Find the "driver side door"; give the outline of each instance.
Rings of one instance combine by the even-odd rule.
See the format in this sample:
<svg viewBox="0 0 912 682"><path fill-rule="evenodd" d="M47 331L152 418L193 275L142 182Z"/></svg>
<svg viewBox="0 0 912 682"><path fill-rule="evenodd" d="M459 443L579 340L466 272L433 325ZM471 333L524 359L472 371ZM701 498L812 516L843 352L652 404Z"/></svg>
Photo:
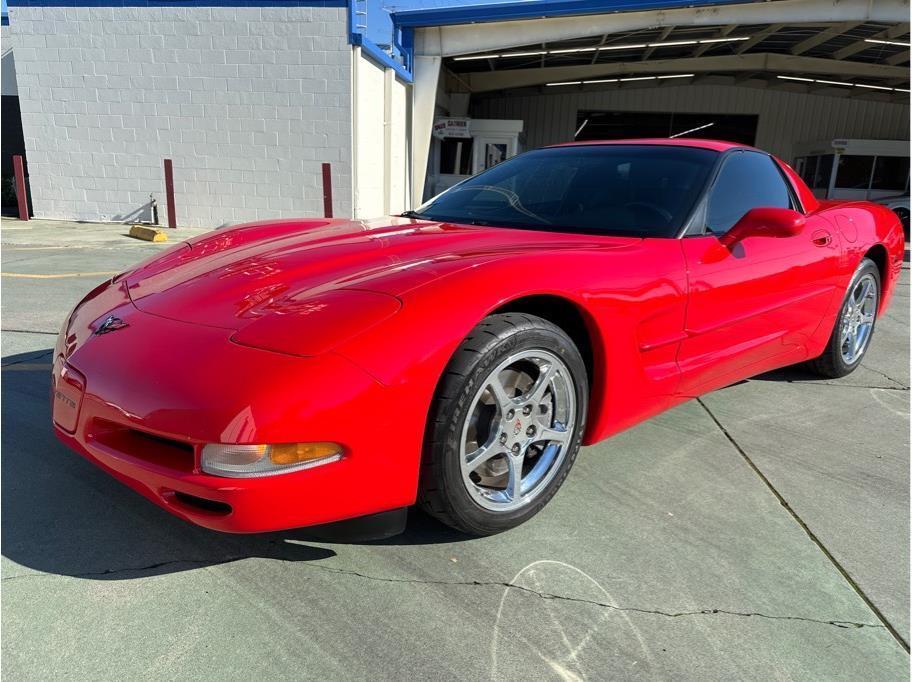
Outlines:
<svg viewBox="0 0 912 682"><path fill-rule="evenodd" d="M818 328L836 291L835 271L840 252L837 232L822 218L807 214L804 228L793 236L748 236L726 248L719 239L751 209L765 207L790 208L803 212L790 185L776 162L762 151L736 150L725 159L705 200L705 233L683 238L682 243L687 270L689 292L684 338L679 349L678 362L681 373L680 393L686 396L698 395L759 373L807 359L806 340Z"/></svg>

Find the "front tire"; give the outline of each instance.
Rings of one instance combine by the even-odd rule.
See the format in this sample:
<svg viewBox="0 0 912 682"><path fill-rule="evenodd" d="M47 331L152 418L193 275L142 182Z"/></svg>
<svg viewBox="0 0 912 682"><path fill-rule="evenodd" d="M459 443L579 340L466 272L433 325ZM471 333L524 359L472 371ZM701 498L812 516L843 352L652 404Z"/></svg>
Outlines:
<svg viewBox="0 0 912 682"><path fill-rule="evenodd" d="M861 262L852 278L826 348L822 355L808 363L809 367L819 375L829 378L839 378L848 375L860 365L869 346L874 330L881 292L881 283L879 270L875 263L868 258L864 258Z"/></svg>
<svg viewBox="0 0 912 682"><path fill-rule="evenodd" d="M442 378L430 412L419 489L419 503L426 512L446 524L471 535L489 535L507 530L524 522L540 511L561 487L579 450L587 412L588 380L583 359L570 337L561 328L537 316L508 312L487 317L467 337L452 358Z"/></svg>

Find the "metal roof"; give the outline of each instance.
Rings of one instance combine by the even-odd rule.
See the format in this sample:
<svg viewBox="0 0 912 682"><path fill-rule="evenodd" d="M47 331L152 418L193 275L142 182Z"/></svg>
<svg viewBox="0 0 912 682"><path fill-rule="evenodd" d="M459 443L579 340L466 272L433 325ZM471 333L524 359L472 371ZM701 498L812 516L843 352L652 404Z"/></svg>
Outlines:
<svg viewBox="0 0 912 682"><path fill-rule="evenodd" d="M468 54L444 60L453 80L470 91L502 90L510 81L519 87L542 87L559 82L580 86L629 87L649 79L652 64L657 68L652 74L663 79L679 76L696 79L722 75L732 76L738 81L762 79L774 85L796 89L841 88L859 95L908 99L909 77L909 24L890 24L874 22L809 23L797 24L769 24L709 26L671 26L603 35L599 37L540 43L474 55ZM760 60L759 55L771 55Z"/></svg>

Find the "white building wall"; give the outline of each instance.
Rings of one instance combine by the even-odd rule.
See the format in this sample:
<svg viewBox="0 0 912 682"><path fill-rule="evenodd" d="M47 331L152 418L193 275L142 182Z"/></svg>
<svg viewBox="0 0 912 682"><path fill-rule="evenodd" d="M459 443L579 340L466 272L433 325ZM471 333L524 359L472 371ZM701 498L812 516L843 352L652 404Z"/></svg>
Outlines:
<svg viewBox="0 0 912 682"><path fill-rule="evenodd" d="M126 221L149 218L149 194L156 196L164 222L165 204L162 159L173 159L178 225L213 226L272 217L323 214L321 162L332 163L335 216L351 215L351 48L347 43L347 12L346 8L192 7L11 7L9 14L35 215L63 219Z"/></svg>
<svg viewBox="0 0 912 682"><path fill-rule="evenodd" d="M396 77L394 70L383 67L364 55L360 48L353 48L353 107L352 128L354 217L369 218L402 212L406 208L407 176L407 150L408 100L409 88Z"/></svg>
<svg viewBox="0 0 912 682"><path fill-rule="evenodd" d="M582 110L747 114L759 115L756 146L788 161L792 161L794 144L842 137L853 138L908 139L910 108L907 104L799 93L723 84L698 85L668 85L657 88L641 88L573 91L566 87L544 94L492 96L473 99L472 115L477 118L523 119L525 123L525 148L529 149L572 140L577 124L577 111ZM713 137L709 129L702 134Z"/></svg>

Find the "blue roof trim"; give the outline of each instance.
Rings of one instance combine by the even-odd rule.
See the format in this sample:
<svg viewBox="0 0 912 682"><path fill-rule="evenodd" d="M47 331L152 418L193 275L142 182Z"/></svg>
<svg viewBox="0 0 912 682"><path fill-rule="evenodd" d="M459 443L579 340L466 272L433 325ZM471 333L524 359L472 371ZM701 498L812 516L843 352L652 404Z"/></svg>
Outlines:
<svg viewBox="0 0 912 682"><path fill-rule="evenodd" d="M408 83L413 83L413 76L410 69L395 60L378 46L360 34L351 33L351 44L362 47L362 52L383 67L392 68L398 76Z"/></svg>
<svg viewBox="0 0 912 682"><path fill-rule="evenodd" d="M392 14L394 24L402 28L409 28L504 21L579 15L710 6L732 4L744 4L745 0L527 0L500 4L476 4L413 10L400 10Z"/></svg>
<svg viewBox="0 0 912 682"><path fill-rule="evenodd" d="M413 50L412 46L411 29L404 31L394 25L389 11L384 6L384 0L349 0L349 42L353 45L360 46L364 54L383 67L392 68L400 78L409 83L413 82L412 71Z"/></svg>
<svg viewBox="0 0 912 682"><path fill-rule="evenodd" d="M8 4L13 7L167 7L171 6L186 7L313 7L344 8L349 6L348 0L8 0Z"/></svg>

